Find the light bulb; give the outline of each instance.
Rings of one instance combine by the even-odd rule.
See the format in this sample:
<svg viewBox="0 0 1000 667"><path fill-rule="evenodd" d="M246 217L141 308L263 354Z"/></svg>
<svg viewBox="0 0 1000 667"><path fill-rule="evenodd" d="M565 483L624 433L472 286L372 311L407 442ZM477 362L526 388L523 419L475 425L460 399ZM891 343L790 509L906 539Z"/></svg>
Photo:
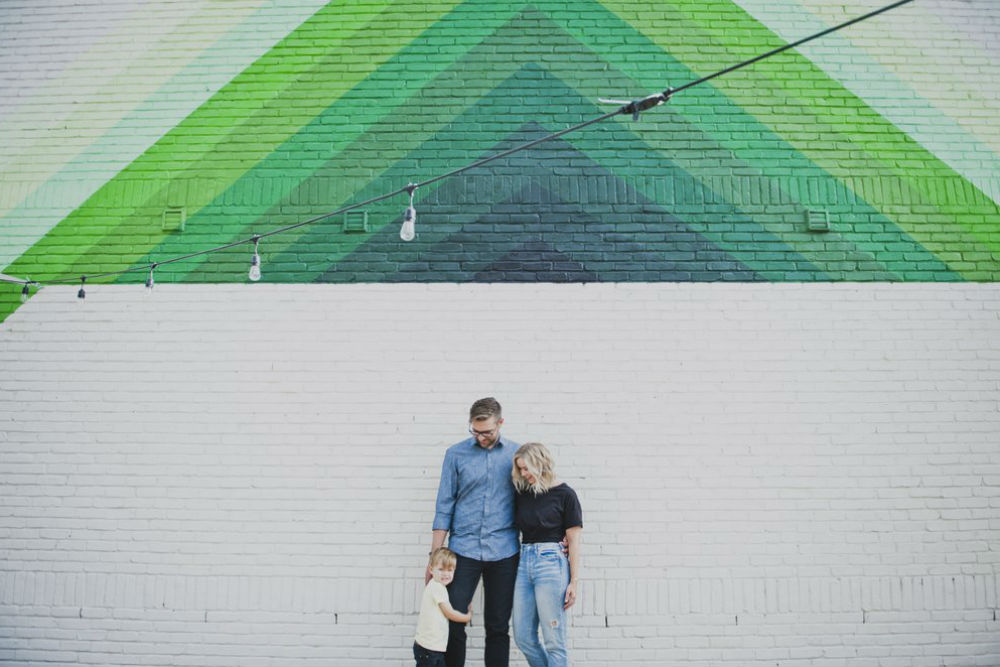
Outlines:
<svg viewBox="0 0 1000 667"><path fill-rule="evenodd" d="M77 296L79 300L84 300L86 296L85 288L84 288L86 277L82 275L81 280L81 284Z"/></svg>
<svg viewBox="0 0 1000 667"><path fill-rule="evenodd" d="M255 254L252 260L252 264L248 274L249 280L256 282L261 279L261 272L259 264L259 257Z"/></svg>
<svg viewBox="0 0 1000 667"><path fill-rule="evenodd" d="M250 269L249 268L248 276L251 281L256 282L261 279L260 258L258 252L258 245L259 239L254 239L255 246L254 247L254 253Z"/></svg>
<svg viewBox="0 0 1000 667"><path fill-rule="evenodd" d="M407 187L409 194L409 205L404 214L404 220L400 232L400 238L406 242L412 241L415 237L415 233L416 211L414 205L414 195L417 186L413 183L409 183Z"/></svg>
<svg viewBox="0 0 1000 667"><path fill-rule="evenodd" d="M145 284L145 295L148 296L152 295L155 282L153 276L153 272L157 264L153 264L150 268L150 271Z"/></svg>
<svg viewBox="0 0 1000 667"><path fill-rule="evenodd" d="M404 241L408 242L413 240L415 237L415 230L416 212L414 207L410 206L406 210L403 223L400 232L400 238Z"/></svg>
<svg viewBox="0 0 1000 667"><path fill-rule="evenodd" d="M23 286L21 293L20 298L21 303L25 303L28 299L29 295L29 285L26 281Z"/></svg>

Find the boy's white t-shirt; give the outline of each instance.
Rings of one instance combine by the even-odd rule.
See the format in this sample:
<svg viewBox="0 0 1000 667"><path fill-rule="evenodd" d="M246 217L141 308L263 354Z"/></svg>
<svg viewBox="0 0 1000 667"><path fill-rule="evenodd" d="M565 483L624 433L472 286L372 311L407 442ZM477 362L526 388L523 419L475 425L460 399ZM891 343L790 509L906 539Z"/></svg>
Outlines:
<svg viewBox="0 0 1000 667"><path fill-rule="evenodd" d="M423 593L415 638L416 643L428 650L444 652L447 648L449 629L448 621L444 614L439 606L440 603L449 601L447 587L432 578L427 584Z"/></svg>

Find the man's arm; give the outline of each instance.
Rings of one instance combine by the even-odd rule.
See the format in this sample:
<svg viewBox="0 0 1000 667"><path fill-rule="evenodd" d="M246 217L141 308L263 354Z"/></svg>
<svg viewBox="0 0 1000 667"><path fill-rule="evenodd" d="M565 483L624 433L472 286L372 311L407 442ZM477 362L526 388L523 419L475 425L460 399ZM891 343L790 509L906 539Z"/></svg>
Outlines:
<svg viewBox="0 0 1000 667"><path fill-rule="evenodd" d="M432 532L431 552L443 546L448 532L447 530L434 529Z"/></svg>
<svg viewBox="0 0 1000 667"><path fill-rule="evenodd" d="M432 539L430 553L444 545L446 536L450 529L457 495L457 473L449 450L445 455L443 462L435 506L435 513L432 528ZM425 584L431 580L430 564L429 561L425 573Z"/></svg>
<svg viewBox="0 0 1000 667"><path fill-rule="evenodd" d="M430 551L428 556L437 549L443 546L448 530L433 529L432 532L432 539ZM428 562L425 573L425 585L429 582L432 577L430 559Z"/></svg>

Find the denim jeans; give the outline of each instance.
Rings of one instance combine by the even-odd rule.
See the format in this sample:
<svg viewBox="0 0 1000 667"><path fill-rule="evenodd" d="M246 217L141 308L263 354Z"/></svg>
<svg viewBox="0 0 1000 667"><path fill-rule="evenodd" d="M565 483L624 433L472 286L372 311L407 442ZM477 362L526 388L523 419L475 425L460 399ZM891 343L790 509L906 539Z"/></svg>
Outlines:
<svg viewBox="0 0 1000 667"><path fill-rule="evenodd" d="M513 599L515 578L517 573L518 553L499 561L480 561L458 555L454 579L448 587L450 604L458 611L466 612L481 577L483 581L484 597L483 624L485 631L484 667L508 667L510 644L509 628ZM446 654L446 666L451 667L464 667L466 655L466 625L461 623L449 622L449 637Z"/></svg>
<svg viewBox="0 0 1000 667"><path fill-rule="evenodd" d="M563 607L565 593L570 581L569 562L558 543L522 544L514 594L513 627L515 642L526 658L530 667L569 667L566 646L566 624L567 614Z"/></svg>
<svg viewBox="0 0 1000 667"><path fill-rule="evenodd" d="M445 656L445 652L433 651L425 648L414 642L413 649L416 667L446 667Z"/></svg>

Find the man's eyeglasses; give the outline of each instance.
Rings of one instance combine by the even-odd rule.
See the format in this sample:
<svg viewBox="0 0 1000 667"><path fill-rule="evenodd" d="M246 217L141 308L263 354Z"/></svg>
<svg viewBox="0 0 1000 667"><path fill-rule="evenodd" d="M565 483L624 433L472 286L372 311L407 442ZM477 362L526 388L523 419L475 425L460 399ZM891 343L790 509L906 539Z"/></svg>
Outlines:
<svg viewBox="0 0 1000 667"><path fill-rule="evenodd" d="M496 434L499 428L494 428L486 431L482 431L476 430L471 425L468 429L470 434L477 438L481 438L492 439Z"/></svg>

